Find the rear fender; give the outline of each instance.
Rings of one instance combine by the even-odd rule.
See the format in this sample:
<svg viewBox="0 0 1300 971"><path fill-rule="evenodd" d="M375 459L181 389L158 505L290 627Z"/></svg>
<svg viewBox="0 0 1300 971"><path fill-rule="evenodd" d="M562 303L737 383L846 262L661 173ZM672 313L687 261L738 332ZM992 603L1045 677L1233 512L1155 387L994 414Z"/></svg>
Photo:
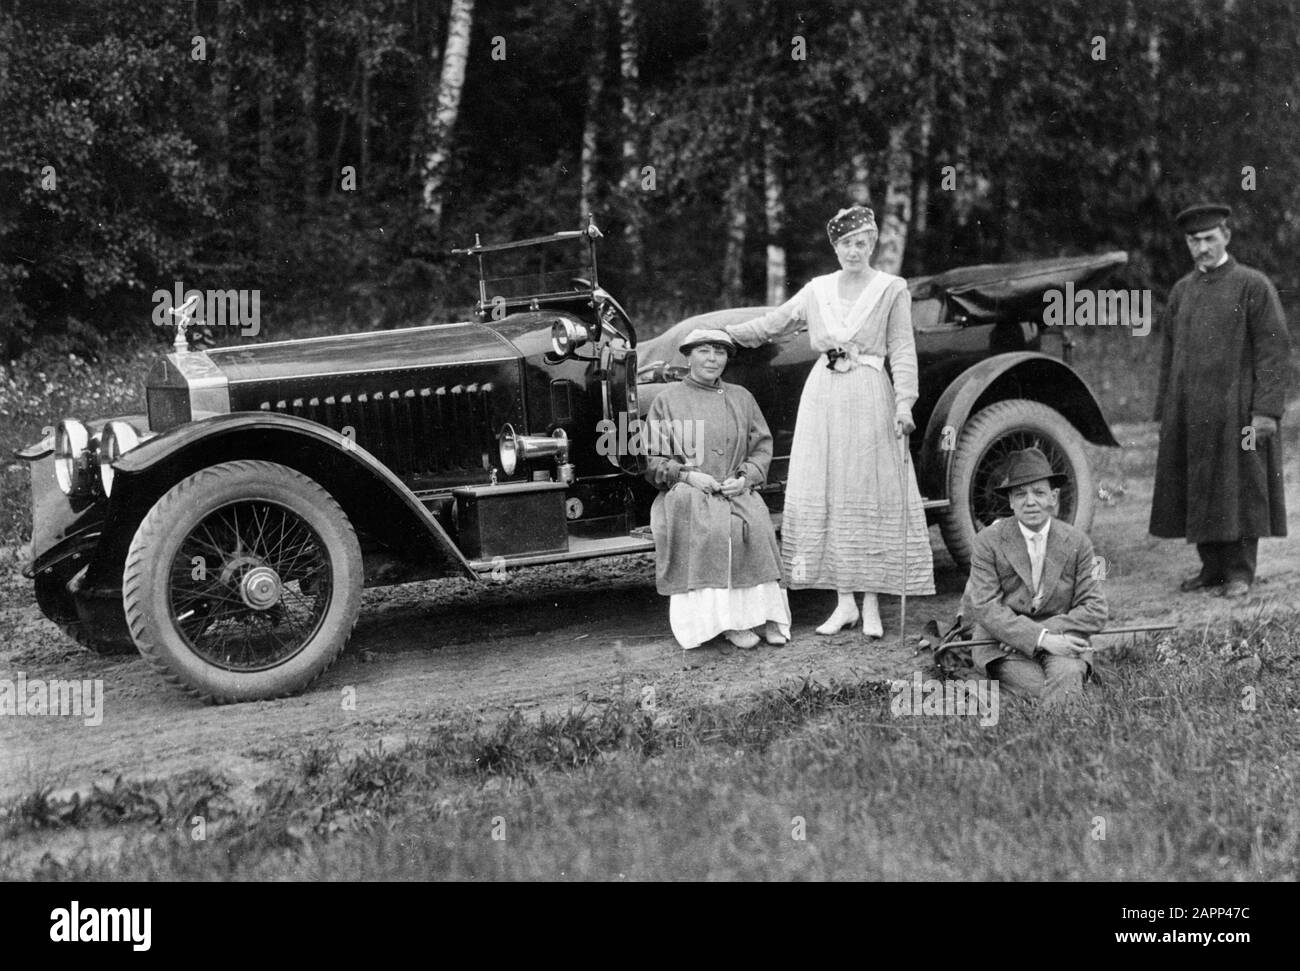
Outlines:
<svg viewBox="0 0 1300 971"><path fill-rule="evenodd" d="M273 413L236 412L182 425L144 443L121 457L115 464L115 482L102 530L104 536L87 579L88 586L120 585L122 567L131 540L141 520L162 495L176 483L204 467L238 459L263 459L291 467L318 482L335 497L357 530L382 542L404 558L425 566L424 575L478 577L440 523L394 473L353 440L309 420Z"/></svg>
<svg viewBox="0 0 1300 971"><path fill-rule="evenodd" d="M1098 445L1118 447L1098 401L1082 378L1069 366L1051 356L1035 352L1017 352L996 355L972 366L952 381L937 402L927 424L921 450L921 492L929 498L947 498L948 473L963 426L979 410L996 401L1019 398L1040 402L1060 412L1088 441Z"/></svg>

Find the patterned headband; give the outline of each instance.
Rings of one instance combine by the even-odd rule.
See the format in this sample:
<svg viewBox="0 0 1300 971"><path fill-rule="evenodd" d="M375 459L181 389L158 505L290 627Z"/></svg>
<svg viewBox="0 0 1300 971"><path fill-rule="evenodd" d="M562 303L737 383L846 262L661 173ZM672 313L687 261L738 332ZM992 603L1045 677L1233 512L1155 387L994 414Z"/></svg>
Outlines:
<svg viewBox="0 0 1300 971"><path fill-rule="evenodd" d="M878 231L873 211L869 208L863 206L855 205L839 211L827 224L827 232L832 246L846 236L865 230Z"/></svg>

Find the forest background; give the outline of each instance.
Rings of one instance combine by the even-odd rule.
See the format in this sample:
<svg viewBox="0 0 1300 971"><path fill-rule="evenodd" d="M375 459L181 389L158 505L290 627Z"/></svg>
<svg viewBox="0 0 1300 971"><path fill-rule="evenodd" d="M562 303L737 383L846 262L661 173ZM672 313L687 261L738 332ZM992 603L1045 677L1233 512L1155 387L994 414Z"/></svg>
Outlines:
<svg viewBox="0 0 1300 971"><path fill-rule="evenodd" d="M1163 293L1191 264L1171 216L1205 197L1234 206L1232 254L1270 274L1290 304L1298 287L1300 15L1289 0L802 0L514 0L315 0L309 4L247 0L0 0L0 362L42 346L93 356L108 342L149 333L154 291L173 287L260 290L263 339L464 318L474 296L472 275L450 248L580 227L590 213L604 232L601 281L640 319L776 301L834 263L823 233L826 217L853 201L873 205L883 228L876 264L911 277L964 264L1126 249L1126 284Z"/></svg>

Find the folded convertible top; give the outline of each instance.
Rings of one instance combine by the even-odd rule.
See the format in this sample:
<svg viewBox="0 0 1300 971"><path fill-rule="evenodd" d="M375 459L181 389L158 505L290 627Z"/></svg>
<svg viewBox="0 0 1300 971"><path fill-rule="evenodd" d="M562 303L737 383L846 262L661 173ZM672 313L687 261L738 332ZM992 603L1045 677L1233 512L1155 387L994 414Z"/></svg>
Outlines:
<svg viewBox="0 0 1300 971"><path fill-rule="evenodd" d="M1127 264L1127 254L1122 250L1097 255L961 267L935 275L915 278L909 281L909 290L914 301L941 300L946 303L941 319L951 319L960 315L972 323L1041 318L1044 292L1072 282L1076 289L1102 282L1112 269Z"/></svg>

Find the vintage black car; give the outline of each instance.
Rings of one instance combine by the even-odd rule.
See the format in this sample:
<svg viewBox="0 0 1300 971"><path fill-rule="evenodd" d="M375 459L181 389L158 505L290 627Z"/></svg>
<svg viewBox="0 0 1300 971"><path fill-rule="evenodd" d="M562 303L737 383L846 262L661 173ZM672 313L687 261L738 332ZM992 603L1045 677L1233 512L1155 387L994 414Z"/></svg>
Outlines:
<svg viewBox="0 0 1300 971"><path fill-rule="evenodd" d="M644 454L609 444L684 367L675 347L689 328L744 318L765 308L732 309L695 317L640 345L629 314L598 283L594 224L578 231L457 251L478 266L476 321L203 350L190 347L183 313L178 316L176 346L146 376L147 415L86 422L66 417L46 439L17 453L30 462L34 519L30 575L42 611L78 641L102 653L137 649L173 684L209 701L234 703L301 691L339 656L357 619L362 587L449 576L477 578L516 567L651 551L647 512L655 492L643 478ZM1045 288L1086 284L1126 258L1115 253L1097 257L969 268L911 282L922 386L912 449L927 507L957 564L965 565L976 530L1003 512L990 488L1007 452L1035 443L1068 478L1059 514L1087 527L1096 494L1082 442L1116 445L1096 399L1068 364L1068 340L1037 325ZM737 354L725 377L752 390L774 430L776 459L764 494L778 521L800 388L815 357L803 335Z"/></svg>

